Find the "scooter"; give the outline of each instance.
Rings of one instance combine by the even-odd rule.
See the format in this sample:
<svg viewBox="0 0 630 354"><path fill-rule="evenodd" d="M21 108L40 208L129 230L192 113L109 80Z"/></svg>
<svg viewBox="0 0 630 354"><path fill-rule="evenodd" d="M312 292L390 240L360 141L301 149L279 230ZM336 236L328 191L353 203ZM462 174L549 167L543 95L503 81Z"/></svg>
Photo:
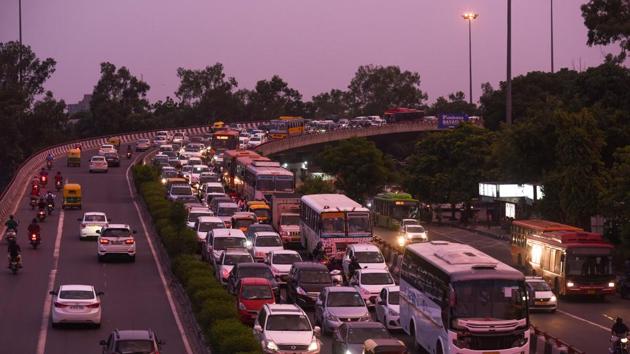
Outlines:
<svg viewBox="0 0 630 354"><path fill-rule="evenodd" d="M45 210L43 209L39 209L38 214L37 212L37 217L40 222L42 222L46 219L46 215L47 215Z"/></svg>
<svg viewBox="0 0 630 354"><path fill-rule="evenodd" d="M48 203L47 205L47 209L48 215L51 215L54 209L54 205L52 203Z"/></svg>
<svg viewBox="0 0 630 354"><path fill-rule="evenodd" d="M48 179L49 178L45 175L43 175L42 177L41 175L40 181L40 185L42 186L46 186Z"/></svg>
<svg viewBox="0 0 630 354"><path fill-rule="evenodd" d="M48 170L51 170L52 168L52 161L47 161L46 163Z"/></svg>
<svg viewBox="0 0 630 354"><path fill-rule="evenodd" d="M30 205L31 205L32 210L34 210L38 203L38 201L37 197L31 197Z"/></svg>
<svg viewBox="0 0 630 354"><path fill-rule="evenodd" d="M63 187L63 182L59 180L55 182L55 187L57 191L60 191Z"/></svg>
<svg viewBox="0 0 630 354"><path fill-rule="evenodd" d="M14 275L18 273L19 268L19 264L17 258L12 258L14 259L11 259L9 267L11 271Z"/></svg>
<svg viewBox="0 0 630 354"><path fill-rule="evenodd" d="M629 352L628 339L627 335L619 336L617 336L613 335L610 340L611 342L611 346L609 350L610 354L628 354Z"/></svg>
<svg viewBox="0 0 630 354"><path fill-rule="evenodd" d="M127 159L131 159L132 155L132 152L128 151L126 157L127 155Z"/></svg>
<svg viewBox="0 0 630 354"><path fill-rule="evenodd" d="M39 234L37 233L32 233L30 236L30 243L33 249L37 249L41 241L41 238Z"/></svg>

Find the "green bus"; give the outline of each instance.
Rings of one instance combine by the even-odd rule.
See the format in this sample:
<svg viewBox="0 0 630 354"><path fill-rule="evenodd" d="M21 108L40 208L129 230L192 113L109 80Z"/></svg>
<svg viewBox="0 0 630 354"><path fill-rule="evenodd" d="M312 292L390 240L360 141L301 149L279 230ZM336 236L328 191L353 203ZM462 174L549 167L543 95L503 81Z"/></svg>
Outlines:
<svg viewBox="0 0 630 354"><path fill-rule="evenodd" d="M412 198L411 194L403 193L384 192L377 195L373 200L372 211L375 225L392 229L400 228L401 220L412 217L412 212L416 211L419 205L418 200Z"/></svg>

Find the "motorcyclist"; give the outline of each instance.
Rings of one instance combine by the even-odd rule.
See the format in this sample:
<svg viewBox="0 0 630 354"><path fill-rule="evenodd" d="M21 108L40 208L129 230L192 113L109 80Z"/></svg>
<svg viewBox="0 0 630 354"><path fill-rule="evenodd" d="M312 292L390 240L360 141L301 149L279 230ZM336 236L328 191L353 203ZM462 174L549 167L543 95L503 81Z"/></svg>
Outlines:
<svg viewBox="0 0 630 354"><path fill-rule="evenodd" d="M48 162L52 162L53 160L54 159L52 154L50 153L49 152L46 158L47 163Z"/></svg>
<svg viewBox="0 0 630 354"><path fill-rule="evenodd" d="M360 264L357 259L356 256L353 255L350 259L349 268L349 278L351 278L353 277L356 270L361 268Z"/></svg>
<svg viewBox="0 0 630 354"><path fill-rule="evenodd" d="M39 173L40 177L40 181L43 183L45 181L47 181L48 173L44 167L42 167Z"/></svg>
<svg viewBox="0 0 630 354"><path fill-rule="evenodd" d="M55 178L55 182L57 183L58 182L63 182L63 178L60 171L57 171L57 172L54 178Z"/></svg>
<svg viewBox="0 0 630 354"><path fill-rule="evenodd" d="M611 334L615 336L620 337L627 335L627 334L630 330L629 330L628 326L623 323L623 319L621 317L617 317L616 320L611 329Z"/></svg>
<svg viewBox="0 0 630 354"><path fill-rule="evenodd" d="M30 225L29 223L28 229L29 235L36 234L36 235L40 235L40 230L41 232L40 226L38 223L36 218L33 218L33 219Z"/></svg>
<svg viewBox="0 0 630 354"><path fill-rule="evenodd" d="M132 149L131 145L128 145L127 148L127 155L130 156L132 155Z"/></svg>
<svg viewBox="0 0 630 354"><path fill-rule="evenodd" d="M39 210L45 210L47 206L46 199L45 200L44 196L41 196L39 200L38 205Z"/></svg>
<svg viewBox="0 0 630 354"><path fill-rule="evenodd" d="M54 209L55 201L55 196L52 192L48 191L48 193L46 195L46 201L47 205L49 204L53 206Z"/></svg>
<svg viewBox="0 0 630 354"><path fill-rule="evenodd" d="M7 231L12 230L16 232L17 234L17 230L18 224L16 220L15 220L13 215L10 215L8 220L5 223L5 225L7 229Z"/></svg>
<svg viewBox="0 0 630 354"><path fill-rule="evenodd" d="M323 244L320 240L316 245L312 252L312 257L315 262L319 262L323 257Z"/></svg>
<svg viewBox="0 0 630 354"><path fill-rule="evenodd" d="M21 254L21 249L15 237L12 237L7 240L8 244L8 254L9 268L12 260L17 259L18 265L20 268L21 266L21 259L20 252Z"/></svg>

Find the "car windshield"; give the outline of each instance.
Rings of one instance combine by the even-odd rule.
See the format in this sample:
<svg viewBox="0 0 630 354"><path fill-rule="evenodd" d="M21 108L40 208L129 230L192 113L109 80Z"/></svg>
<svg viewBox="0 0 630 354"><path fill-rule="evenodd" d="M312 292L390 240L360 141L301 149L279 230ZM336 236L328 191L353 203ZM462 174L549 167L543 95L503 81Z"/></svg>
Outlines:
<svg viewBox="0 0 630 354"><path fill-rule="evenodd" d="M105 157L93 157L92 160L94 162L103 162L105 161Z"/></svg>
<svg viewBox="0 0 630 354"><path fill-rule="evenodd" d="M161 175L163 179L164 178L172 178L177 176L178 172L174 170L165 170L167 171L163 171Z"/></svg>
<svg viewBox="0 0 630 354"><path fill-rule="evenodd" d="M394 284L394 281L389 273L365 273L361 275L361 284L366 285L377 285Z"/></svg>
<svg viewBox="0 0 630 354"><path fill-rule="evenodd" d="M206 193L224 193L224 191L223 187L219 186L208 186L206 190ZM213 177L215 176L210 176Z"/></svg>
<svg viewBox="0 0 630 354"><path fill-rule="evenodd" d="M216 222L202 222L204 223L200 223L200 224L197 231L200 232L207 232L214 229L223 228L225 227L225 224L221 222L222 223Z"/></svg>
<svg viewBox="0 0 630 354"><path fill-rule="evenodd" d="M358 292L355 291L351 292L331 292L328 294L326 306L330 307L364 307L365 304L361 296Z"/></svg>
<svg viewBox="0 0 630 354"><path fill-rule="evenodd" d="M271 247L282 246L282 242L280 238L276 236L260 236L255 238L255 246L266 247Z"/></svg>
<svg viewBox="0 0 630 354"><path fill-rule="evenodd" d="M188 152L199 152L200 150L201 149L197 146L195 146L189 145L185 147L185 151Z"/></svg>
<svg viewBox="0 0 630 354"><path fill-rule="evenodd" d="M268 317L266 326L266 330L273 331L312 331L310 323L305 315L283 315L280 314L276 315L272 315Z"/></svg>
<svg viewBox="0 0 630 354"><path fill-rule="evenodd" d="M103 215L85 215L84 217L84 221L87 222L106 222L106 217Z"/></svg>
<svg viewBox="0 0 630 354"><path fill-rule="evenodd" d="M175 186L171 188L171 194L174 195L192 195L192 191L190 187L188 186Z"/></svg>
<svg viewBox="0 0 630 354"><path fill-rule="evenodd" d="M238 278L252 277L259 278L264 278L273 281L274 277L270 269L266 267L241 267L238 272Z"/></svg>
<svg viewBox="0 0 630 354"><path fill-rule="evenodd" d="M287 265L302 261L302 260L299 254L295 253L285 253L283 254L274 254L273 257L272 262L273 264L282 265Z"/></svg>
<svg viewBox="0 0 630 354"><path fill-rule="evenodd" d="M212 214L208 212L190 212L188 216L188 221L191 222L196 222L198 217L205 216L212 216Z"/></svg>
<svg viewBox="0 0 630 354"><path fill-rule="evenodd" d="M303 270L300 275L300 280L302 283L317 284L325 284L332 283L332 279L329 273L325 270Z"/></svg>
<svg viewBox="0 0 630 354"><path fill-rule="evenodd" d="M393 292L389 292L388 299L388 303L392 305L399 305L399 292L397 291Z"/></svg>
<svg viewBox="0 0 630 354"><path fill-rule="evenodd" d="M526 283L535 291L551 291L551 289L547 283L543 281L534 281Z"/></svg>
<svg viewBox="0 0 630 354"><path fill-rule="evenodd" d="M272 226L268 224L252 224L248 229L248 233L253 233L267 231L274 231Z"/></svg>
<svg viewBox="0 0 630 354"><path fill-rule="evenodd" d="M59 294L59 298L63 299L84 300L94 299L94 294L92 291L80 290L62 290Z"/></svg>
<svg viewBox="0 0 630 354"><path fill-rule="evenodd" d="M194 167L193 169L193 173L197 173L208 172L209 170L209 168L205 166L201 167Z"/></svg>
<svg viewBox="0 0 630 354"><path fill-rule="evenodd" d="M217 213L218 216L232 216L235 212L236 214L237 208L235 207L219 207Z"/></svg>
<svg viewBox="0 0 630 354"><path fill-rule="evenodd" d="M350 327L348 329L347 342L350 344L361 344L370 339L391 338L391 336L387 330L383 327L360 328L356 328Z"/></svg>
<svg viewBox="0 0 630 354"><path fill-rule="evenodd" d="M155 349L153 341L147 340L118 340L116 347L117 353L126 354L149 354L154 353Z"/></svg>
<svg viewBox="0 0 630 354"><path fill-rule="evenodd" d="M370 232L370 223L369 214L365 213L348 213L348 234L362 234Z"/></svg>
<svg viewBox="0 0 630 354"><path fill-rule="evenodd" d="M193 167L189 165L185 165L187 166L183 166L181 170L183 172L191 172L193 169Z"/></svg>
<svg viewBox="0 0 630 354"><path fill-rule="evenodd" d="M250 225L254 223L254 220L250 219L237 219L234 224L233 227L234 228L246 228Z"/></svg>
<svg viewBox="0 0 630 354"><path fill-rule="evenodd" d="M282 215L281 218L280 224L283 225L299 225L300 223L300 219L299 215Z"/></svg>
<svg viewBox="0 0 630 354"><path fill-rule="evenodd" d="M126 237L130 236L130 230L122 228L108 228L101 232L101 236L106 237Z"/></svg>
<svg viewBox="0 0 630 354"><path fill-rule="evenodd" d="M224 250L228 248L244 248L246 239L239 237L215 237L213 247L216 250Z"/></svg>
<svg viewBox="0 0 630 354"><path fill-rule="evenodd" d="M118 158L118 154L114 153L106 153L105 156L107 158Z"/></svg>
<svg viewBox="0 0 630 354"><path fill-rule="evenodd" d="M408 225L406 228L407 232L414 233L421 233L425 232L425 230L422 226L416 225Z"/></svg>
<svg viewBox="0 0 630 354"><path fill-rule="evenodd" d="M253 211L257 218L258 217L264 217L269 218L270 211L266 209L255 209Z"/></svg>
<svg viewBox="0 0 630 354"><path fill-rule="evenodd" d="M592 277L612 275L612 263L611 250L607 248L574 248L568 250L566 258L566 274L572 276L577 276Z"/></svg>
<svg viewBox="0 0 630 354"><path fill-rule="evenodd" d="M380 252L374 251L362 251L360 252L356 252L354 253L356 258L359 263L384 263L384 260Z"/></svg>
<svg viewBox="0 0 630 354"><path fill-rule="evenodd" d="M233 254L229 255L225 255L223 262L224 265L235 265L239 263L251 263L252 259L250 255L248 254Z"/></svg>
<svg viewBox="0 0 630 354"><path fill-rule="evenodd" d="M270 286L266 285L246 285L242 287L241 297L247 300L251 300L272 299L273 297L272 290Z"/></svg>
<svg viewBox="0 0 630 354"><path fill-rule="evenodd" d="M478 319L486 321L513 320L523 319L527 317L526 294L524 281L514 280L484 279L482 280L475 280L454 282L452 286L455 292L455 306L451 306L452 312L452 325L455 326L457 319Z"/></svg>

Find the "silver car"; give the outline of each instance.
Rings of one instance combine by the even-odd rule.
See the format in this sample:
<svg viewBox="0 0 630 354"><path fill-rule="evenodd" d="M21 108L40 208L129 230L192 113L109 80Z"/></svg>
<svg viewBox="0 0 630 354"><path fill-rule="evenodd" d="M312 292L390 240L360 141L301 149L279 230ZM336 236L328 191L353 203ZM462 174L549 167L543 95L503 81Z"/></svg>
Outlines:
<svg viewBox="0 0 630 354"><path fill-rule="evenodd" d="M360 293L354 287L333 287L325 287L321 292L315 304L315 313L314 315L315 323L321 326L324 333L331 333L344 322L368 321L372 320L367 307Z"/></svg>

